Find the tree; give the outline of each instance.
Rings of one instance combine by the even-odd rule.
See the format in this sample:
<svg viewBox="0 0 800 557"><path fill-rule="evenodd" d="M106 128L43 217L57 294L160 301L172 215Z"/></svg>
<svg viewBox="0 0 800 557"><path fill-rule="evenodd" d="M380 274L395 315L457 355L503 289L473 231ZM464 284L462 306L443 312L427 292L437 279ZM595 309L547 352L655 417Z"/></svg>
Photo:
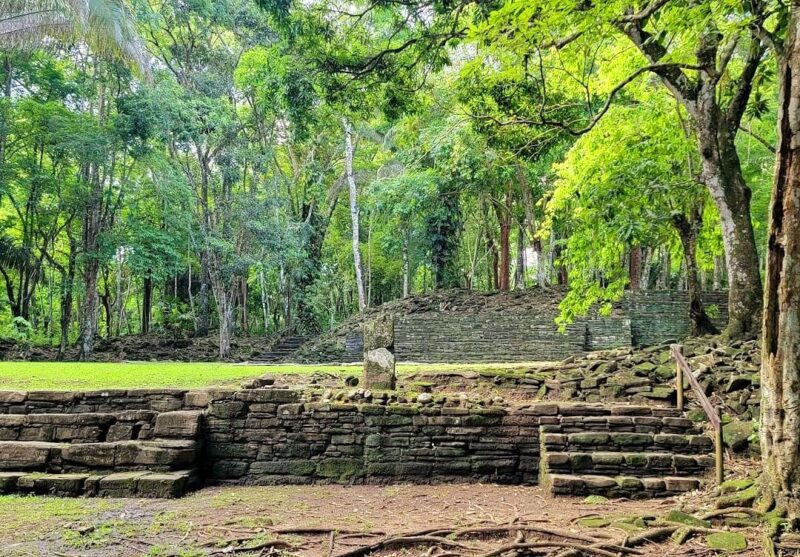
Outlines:
<svg viewBox="0 0 800 557"><path fill-rule="evenodd" d="M762 485L765 497L796 517L800 512L800 407L800 299L798 292L800 281L800 145L797 140L800 130L797 114L800 103L800 5L793 1L789 8L788 36L779 48L778 146L773 190L770 204L762 343L761 389L761 439L763 470Z"/></svg>
<svg viewBox="0 0 800 557"><path fill-rule="evenodd" d="M353 161L355 149L353 138L353 131L352 124L345 116L342 120L345 134L345 173L349 188L349 200L352 228L352 245L356 284L358 292L358 301L359 311L363 311L367 305L365 295L363 272L360 251L359 218L358 192L353 169Z"/></svg>
<svg viewBox="0 0 800 557"><path fill-rule="evenodd" d="M704 310L700 294L697 255L699 238L704 224L704 206L708 198L692 172L697 164L696 152L682 127L683 115L662 92L645 86L635 92L628 106L616 106L590 131L580 137L567 154L564 161L554 166L557 178L552 196L547 205L549 232L560 223L570 228L561 257L570 269L570 291L561 303L560 323L569 323L578 315L585 315L596 303L608 309L611 303L621 297L625 288L637 289L642 285L642 251L670 245L677 235L684 260L692 335L717 332ZM718 220L705 223L706 227L718 227Z"/></svg>
<svg viewBox="0 0 800 557"><path fill-rule="evenodd" d="M431 4L422 0L403 2L396 10L392 32L369 48L359 44L329 56L328 67L353 79L373 79L401 73L414 66L421 66L423 75L440 66L448 45L465 38L476 39L485 50L486 68L490 72L508 62L515 66L520 79L514 88L505 91L506 104L499 106L504 117L473 113L473 117L495 119L502 125L519 125L559 129L577 136L591 129L629 85L645 74L655 75L690 115L700 163L699 179L707 187L720 215L729 281L729 323L726 332L731 336L745 335L757 329L762 293L755 239L749 213L751 192L744 179L735 140L749 100L760 79L760 70L769 42L763 38L772 22L773 9L767 0L702 2L685 5L662 0L646 3L621 0L565 6L560 0L515 0L498 7L479 7L469 0L446 4ZM384 14L384 4L369 2L351 25L367 25L368 15ZM516 96L532 97L535 102L515 103ZM577 102L583 105L577 118L574 109L566 109ZM573 99L564 104L564 86ZM636 48L633 58L626 53L631 44ZM280 11L289 5L282 3L273 6Z"/></svg>

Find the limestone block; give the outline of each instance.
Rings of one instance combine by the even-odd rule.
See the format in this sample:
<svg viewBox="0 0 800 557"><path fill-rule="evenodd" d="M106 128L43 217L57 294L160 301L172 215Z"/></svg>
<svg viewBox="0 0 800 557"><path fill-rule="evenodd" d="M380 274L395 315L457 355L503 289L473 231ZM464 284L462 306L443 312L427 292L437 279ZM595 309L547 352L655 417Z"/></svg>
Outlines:
<svg viewBox="0 0 800 557"><path fill-rule="evenodd" d="M135 495L136 491L136 485L139 479L148 474L147 472L122 472L108 475L99 480L98 491L98 495L104 497L131 497Z"/></svg>
<svg viewBox="0 0 800 557"><path fill-rule="evenodd" d="M365 324L363 330L363 345L365 353L380 348L384 348L388 350L392 350L394 346L394 321L392 315L382 315Z"/></svg>
<svg viewBox="0 0 800 557"><path fill-rule="evenodd" d="M0 443L0 469L9 470L23 470L39 468L43 467L48 461L50 454L50 445L43 443L30 442L26 443L20 443L11 442L7 443Z"/></svg>
<svg viewBox="0 0 800 557"><path fill-rule="evenodd" d="M116 443L92 443L90 444L75 444L67 445L62 451L62 457L65 462L80 466L112 469L115 464Z"/></svg>
<svg viewBox="0 0 800 557"><path fill-rule="evenodd" d="M394 390L396 385L395 362L394 355L386 348L383 347L371 350L365 353L364 368L364 382L365 388L373 390Z"/></svg>
<svg viewBox="0 0 800 557"><path fill-rule="evenodd" d="M155 473L146 475L137 479L136 492L139 497L156 498L175 498L183 495L191 479L191 471L182 471L173 473Z"/></svg>
<svg viewBox="0 0 800 557"><path fill-rule="evenodd" d="M180 438L191 439L195 438L199 435L201 427L202 411L174 411L160 413L156 419L154 434L156 438Z"/></svg>

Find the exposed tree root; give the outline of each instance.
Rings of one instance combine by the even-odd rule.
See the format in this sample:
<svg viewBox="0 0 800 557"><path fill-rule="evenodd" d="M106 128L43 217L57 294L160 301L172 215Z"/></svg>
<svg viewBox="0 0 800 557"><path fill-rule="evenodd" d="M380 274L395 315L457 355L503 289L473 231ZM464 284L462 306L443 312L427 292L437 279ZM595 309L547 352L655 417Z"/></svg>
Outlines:
<svg viewBox="0 0 800 557"><path fill-rule="evenodd" d="M711 511L701 516L701 519L706 520L732 514L746 514L755 517L763 517L763 513L749 507L731 507L712 511Z"/></svg>
<svg viewBox="0 0 800 557"><path fill-rule="evenodd" d="M248 538L238 536L225 542L227 547L210 555L217 555L264 551L275 552L288 555L307 545L290 543L279 539L257 543L257 536L272 535L291 535L315 537L313 543L319 547L320 554L329 557L362 557L375 553L413 548L425 557L488 557L541 555L555 557L617 557L643 555L638 546L661 543L672 537L671 543L682 544L692 536L726 532L719 528L668 522L651 516L646 518L647 530L631 535L614 528L588 533L568 531L518 517L507 521L486 520L468 526L428 528L422 530L391 535L380 532L367 532L330 527L311 527L295 526L259 528ZM763 519L763 513L748 507L733 507L692 514L703 520L723 520L736 515ZM785 539L772 545L773 553L778 549L795 550L800 547L800 539ZM764 544L769 556L769 544Z"/></svg>
<svg viewBox="0 0 800 557"><path fill-rule="evenodd" d="M496 557L512 551L540 548L567 548L577 550L588 555L599 555L603 557L617 557L617 553L601 549L595 546L590 546L566 542L547 541L539 542L513 543L505 545L488 552L480 554L478 557Z"/></svg>
<svg viewBox="0 0 800 557"><path fill-rule="evenodd" d="M238 553L255 552L271 549L299 549L299 546L280 540L272 540L252 545L240 546L235 547L229 546L212 553L209 555L230 555Z"/></svg>

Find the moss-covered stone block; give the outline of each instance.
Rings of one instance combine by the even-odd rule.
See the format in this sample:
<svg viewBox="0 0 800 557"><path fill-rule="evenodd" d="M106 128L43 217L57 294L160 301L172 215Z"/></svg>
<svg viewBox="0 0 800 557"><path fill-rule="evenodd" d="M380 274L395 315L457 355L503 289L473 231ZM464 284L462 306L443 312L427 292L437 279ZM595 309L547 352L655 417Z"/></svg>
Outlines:
<svg viewBox="0 0 800 557"><path fill-rule="evenodd" d="M394 343L394 321L392 315L384 314L364 324L363 331L363 344L365 352L381 348L392 350Z"/></svg>
<svg viewBox="0 0 800 557"><path fill-rule="evenodd" d="M595 445L602 445L607 443L609 439L609 435L604 433L577 433L569 435L569 444L594 446Z"/></svg>
<svg viewBox="0 0 800 557"><path fill-rule="evenodd" d="M672 399L675 395L675 389L670 387L655 387L651 392L645 393L641 393L641 397L657 400L667 400Z"/></svg>
<svg viewBox="0 0 800 557"><path fill-rule="evenodd" d="M754 485L754 481L750 479L745 478L743 479L734 479L728 480L724 482L720 485L720 494L729 494L742 491L747 489Z"/></svg>
<svg viewBox="0 0 800 557"><path fill-rule="evenodd" d="M570 455L570 462L572 470L585 470L593 468L593 460L592 455L583 453L578 453Z"/></svg>
<svg viewBox="0 0 800 557"><path fill-rule="evenodd" d="M629 466L634 467L641 468L645 468L648 463L648 459L647 454L639 453L629 453L624 456L625 463Z"/></svg>
<svg viewBox="0 0 800 557"><path fill-rule="evenodd" d="M317 475L323 478L333 479L342 481L358 477L363 474L363 464L361 460L344 458L331 458L320 461L317 467Z"/></svg>
<svg viewBox="0 0 800 557"><path fill-rule="evenodd" d="M726 446L735 452L743 452L747 450L750 444L749 439L754 432L754 427L753 422L733 420L723 426L723 438Z"/></svg>
<svg viewBox="0 0 800 557"><path fill-rule="evenodd" d="M706 537L706 542L709 548L712 549L726 551L741 551L747 549L748 546L746 537L741 532L720 532L716 533L710 534Z"/></svg>
<svg viewBox="0 0 800 557"><path fill-rule="evenodd" d="M708 521L702 520L689 514L679 510L672 510L663 518L668 522L683 524L687 526L706 528L710 528L712 524Z"/></svg>
<svg viewBox="0 0 800 557"><path fill-rule="evenodd" d="M276 475L283 475L306 476L314 474L317 468L316 464L310 460L282 460L278 461L267 461L254 463L251 467L251 472L256 471L261 474Z"/></svg>

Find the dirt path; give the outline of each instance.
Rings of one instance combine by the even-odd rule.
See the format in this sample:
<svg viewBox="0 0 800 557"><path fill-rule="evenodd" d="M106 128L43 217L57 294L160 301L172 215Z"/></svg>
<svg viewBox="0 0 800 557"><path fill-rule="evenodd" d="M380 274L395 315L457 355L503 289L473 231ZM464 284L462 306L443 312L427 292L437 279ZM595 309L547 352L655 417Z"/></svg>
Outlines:
<svg viewBox="0 0 800 557"><path fill-rule="evenodd" d="M427 486L351 486L214 487L205 489L180 500L67 500L36 498L1 498L0 503L0 544L2 556L93 557L193 557L211 555L276 555L281 551L248 552L238 548L240 539L248 539L249 546L279 541L278 549L284 545L297 546L286 554L314 557L336 555L373 542L380 537L435 528L465 527L485 522L504 523L515 519L580 535L605 536L621 539L636 529L622 520L632 516L658 516L681 504L692 505L695 501L615 501L604 504L589 504L580 499L548 497L541 488L470 484ZM711 554L701 539L692 539L679 547L671 542L641 548L641 555L699 556ZM338 529L332 553L330 533L279 533L279 529L307 528ZM391 548L373 555L425 555L427 547ZM761 555L760 531L746 531L751 548L736 555ZM466 540L488 547L514 541L512 536Z"/></svg>

